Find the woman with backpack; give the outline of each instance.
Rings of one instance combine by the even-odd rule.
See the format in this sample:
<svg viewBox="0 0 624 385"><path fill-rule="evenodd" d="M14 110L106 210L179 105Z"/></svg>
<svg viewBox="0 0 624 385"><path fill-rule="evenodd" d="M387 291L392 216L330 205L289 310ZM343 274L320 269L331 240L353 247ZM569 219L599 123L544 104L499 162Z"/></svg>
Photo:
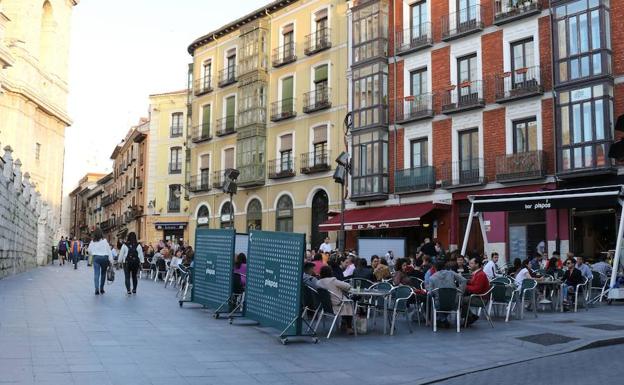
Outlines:
<svg viewBox="0 0 624 385"><path fill-rule="evenodd" d="M103 238L103 233L99 227L94 230L93 238L88 247L88 251L91 256L93 256L94 280L95 290L95 295L104 294L104 286L106 278L106 273L107 269L112 263L112 254L110 246L107 240Z"/></svg>
<svg viewBox="0 0 624 385"><path fill-rule="evenodd" d="M134 232L130 232L127 237L125 244L121 247L119 255L119 263L122 263L124 267L125 283L128 295L136 294L138 280L137 276L141 265L144 261L144 257L143 250L140 244L138 243L136 235ZM132 292L130 286L130 278L132 278Z"/></svg>

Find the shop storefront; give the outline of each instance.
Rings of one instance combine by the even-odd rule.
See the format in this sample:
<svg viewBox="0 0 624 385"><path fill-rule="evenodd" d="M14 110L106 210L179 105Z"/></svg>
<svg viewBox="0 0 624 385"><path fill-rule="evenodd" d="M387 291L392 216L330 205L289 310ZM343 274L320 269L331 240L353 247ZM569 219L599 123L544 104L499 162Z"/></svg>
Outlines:
<svg viewBox="0 0 624 385"><path fill-rule="evenodd" d="M166 241L178 242L187 240L185 236L185 230L187 226L188 222L156 222L155 224L156 230L162 232L162 239Z"/></svg>

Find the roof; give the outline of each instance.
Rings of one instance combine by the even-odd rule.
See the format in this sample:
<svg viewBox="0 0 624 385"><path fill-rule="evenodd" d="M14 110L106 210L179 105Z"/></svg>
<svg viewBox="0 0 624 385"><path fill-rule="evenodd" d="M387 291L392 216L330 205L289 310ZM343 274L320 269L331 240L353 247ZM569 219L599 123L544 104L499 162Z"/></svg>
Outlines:
<svg viewBox="0 0 624 385"><path fill-rule="evenodd" d="M246 24L280 10L293 3L297 2L299 0L276 0L263 7L257 9L238 19L202 36L191 43L187 49L189 54L193 55L195 50L196 49L225 35L237 30Z"/></svg>
<svg viewBox="0 0 624 385"><path fill-rule="evenodd" d="M422 217L434 209L443 207L446 208L445 205L438 205L431 202L421 203L360 209L345 210L344 219L345 230L369 230L387 228L394 228L418 226ZM336 231L340 230L341 216L337 215L318 226L321 231Z"/></svg>
<svg viewBox="0 0 624 385"><path fill-rule="evenodd" d="M181 89L183 90L173 91L161 93L150 94L149 97L157 97L164 96L181 94L185 94L185 96L188 92L188 89Z"/></svg>

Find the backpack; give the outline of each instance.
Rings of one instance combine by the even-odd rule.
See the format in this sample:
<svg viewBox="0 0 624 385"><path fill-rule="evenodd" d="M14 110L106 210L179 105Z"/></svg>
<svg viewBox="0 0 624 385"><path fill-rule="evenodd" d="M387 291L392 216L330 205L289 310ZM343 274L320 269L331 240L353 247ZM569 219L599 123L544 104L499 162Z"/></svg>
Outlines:
<svg viewBox="0 0 624 385"><path fill-rule="evenodd" d="M67 251L67 245L65 241L61 241L60 243L59 241L59 252L64 253Z"/></svg>
<svg viewBox="0 0 624 385"><path fill-rule="evenodd" d="M140 260L138 256L138 252L137 249L139 245L130 246L126 245L128 249L128 254L126 258L126 263L128 267L134 269L139 267L140 265Z"/></svg>

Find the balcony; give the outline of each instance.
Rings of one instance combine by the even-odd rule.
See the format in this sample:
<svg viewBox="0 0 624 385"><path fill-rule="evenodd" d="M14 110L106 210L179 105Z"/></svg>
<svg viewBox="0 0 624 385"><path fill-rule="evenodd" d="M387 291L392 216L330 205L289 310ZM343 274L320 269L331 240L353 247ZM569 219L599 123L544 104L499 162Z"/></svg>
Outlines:
<svg viewBox="0 0 624 385"><path fill-rule="evenodd" d="M453 188L477 185L485 183L485 179L484 160L481 158L474 158L465 161L447 162L440 167L437 172L437 177L441 187L449 189Z"/></svg>
<svg viewBox="0 0 624 385"><path fill-rule="evenodd" d="M110 194L112 195L107 195L103 196L101 201L101 205L105 207L110 205L114 203L117 199L117 196L114 194Z"/></svg>
<svg viewBox="0 0 624 385"><path fill-rule="evenodd" d="M484 24L482 20L483 6L479 5L468 7L458 11L442 17L442 41L448 41L460 38L483 30Z"/></svg>
<svg viewBox="0 0 624 385"><path fill-rule="evenodd" d="M268 177L271 179L279 179L293 177L297 174L295 172L294 159L284 159L286 160L279 159L275 159L268 162Z"/></svg>
<svg viewBox="0 0 624 385"><path fill-rule="evenodd" d="M508 182L533 179L540 179L544 177L546 172L545 163L545 159L542 151L530 151L520 153L503 155L496 157L496 180L499 182Z"/></svg>
<svg viewBox="0 0 624 385"><path fill-rule="evenodd" d="M181 174L182 170L182 163L180 162L172 162L170 163L169 164L169 174Z"/></svg>
<svg viewBox="0 0 624 385"><path fill-rule="evenodd" d="M188 191L193 193L209 191L211 187L209 183L209 173L202 173L202 174L190 176L189 183L188 181L187 187Z"/></svg>
<svg viewBox="0 0 624 385"><path fill-rule="evenodd" d="M482 81L479 80L475 81L467 81L460 83L458 87L452 85L450 89L442 93L442 113L449 114L470 110L478 108L483 108L485 105L483 97Z"/></svg>
<svg viewBox="0 0 624 385"><path fill-rule="evenodd" d="M240 187L256 187L261 186L265 184L265 170L266 168L264 164L251 164L249 165L244 165L237 167L240 173L239 177L237 181Z"/></svg>
<svg viewBox="0 0 624 385"><path fill-rule="evenodd" d="M352 111L353 121L353 128L357 130L362 129L380 126L388 126L388 105L373 105L373 106L362 108Z"/></svg>
<svg viewBox="0 0 624 385"><path fill-rule="evenodd" d="M319 152L315 152L305 153L301 154L300 165L300 172L303 174L309 174L327 171L331 169L331 165L329 160L331 152L329 151L323 151Z"/></svg>
<svg viewBox="0 0 624 385"><path fill-rule="evenodd" d="M434 117L433 106L433 101L434 95L430 93L412 96L407 96L398 100L397 107L396 122L402 124Z"/></svg>
<svg viewBox="0 0 624 385"><path fill-rule="evenodd" d="M296 100L293 98L289 98L278 101L271 103L271 116L270 118L272 122L276 122L296 117Z"/></svg>
<svg viewBox="0 0 624 385"><path fill-rule="evenodd" d="M172 138L181 137L183 134L183 126L179 125L175 125L170 127L170 137ZM131 159L134 161L137 159L135 158Z"/></svg>
<svg viewBox="0 0 624 385"><path fill-rule="evenodd" d="M199 79L195 80L194 85L194 95L196 96L200 96L213 91L212 82L211 76L206 76Z"/></svg>
<svg viewBox="0 0 624 385"><path fill-rule="evenodd" d="M495 80L496 84L496 100L499 104L523 98L535 96L543 94L543 88L540 80L541 74L539 65L534 67L522 68L496 76Z"/></svg>
<svg viewBox="0 0 624 385"><path fill-rule="evenodd" d="M225 178L224 176L225 170L214 171L212 178L212 188L217 189L222 189Z"/></svg>
<svg viewBox="0 0 624 385"><path fill-rule="evenodd" d="M236 82L237 81L236 66L237 65L233 65L229 67L227 67L219 71L218 82L218 86L222 88L232 84Z"/></svg>
<svg viewBox="0 0 624 385"><path fill-rule="evenodd" d="M282 66L293 62L297 60L296 51L296 45L294 42L290 42L278 47L273 50L272 59L272 64L275 69Z"/></svg>
<svg viewBox="0 0 624 385"><path fill-rule="evenodd" d="M330 97L330 93L331 89L327 87L320 87L319 89L305 93L304 92L303 111L305 113L311 113L322 110L326 109L331 108L332 103Z"/></svg>
<svg viewBox="0 0 624 385"><path fill-rule="evenodd" d="M539 0L495 0L493 4L494 10L494 25L500 25L520 19L541 13L542 8Z"/></svg>
<svg viewBox="0 0 624 385"><path fill-rule="evenodd" d="M180 199L176 199L178 200L173 200L168 201L167 206L168 212L171 213L179 213L180 211Z"/></svg>
<svg viewBox="0 0 624 385"><path fill-rule="evenodd" d="M410 28L397 32L396 37L396 46L397 54L400 56L415 52L419 50L433 46L433 40L431 30L431 22L426 22L412 28Z"/></svg>
<svg viewBox="0 0 624 385"><path fill-rule="evenodd" d="M206 141L212 139L212 136L210 132L210 125L211 124L208 123L193 127L192 130L191 141L194 143L198 143Z"/></svg>
<svg viewBox="0 0 624 385"><path fill-rule="evenodd" d="M357 45L353 46L353 61L352 66L361 64L378 59L382 59L387 60L388 54L388 39L385 37L380 37L372 40L364 41Z"/></svg>
<svg viewBox="0 0 624 385"><path fill-rule="evenodd" d="M434 190L436 185L434 166L423 166L400 170L395 171L395 176L394 189L396 194L417 192Z"/></svg>
<svg viewBox="0 0 624 385"><path fill-rule="evenodd" d="M217 120L217 126L216 135L219 137L231 134L236 132L235 125L235 116L231 115Z"/></svg>
<svg viewBox="0 0 624 385"><path fill-rule="evenodd" d="M359 176L352 176L352 187L351 200L354 201L366 202L367 201L384 200L388 198L389 187L388 186L388 174L382 173L383 174L378 174Z"/></svg>
<svg viewBox="0 0 624 385"><path fill-rule="evenodd" d="M609 150L614 141L607 139L597 141L578 143L557 148L557 178L562 179L586 178L589 182L591 177L618 174L618 167L611 158L608 158Z"/></svg>
<svg viewBox="0 0 624 385"><path fill-rule="evenodd" d="M331 32L330 28L323 28L314 33L307 35L305 38L304 54L309 56L327 49L331 48L332 44L331 39Z"/></svg>

